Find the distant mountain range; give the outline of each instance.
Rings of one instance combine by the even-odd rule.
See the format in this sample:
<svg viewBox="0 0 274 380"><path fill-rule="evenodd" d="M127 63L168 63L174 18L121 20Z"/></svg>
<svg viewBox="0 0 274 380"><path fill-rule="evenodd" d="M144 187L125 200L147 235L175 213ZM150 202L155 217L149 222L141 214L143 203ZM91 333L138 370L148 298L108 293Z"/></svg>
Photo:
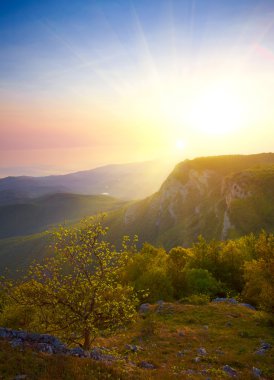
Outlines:
<svg viewBox="0 0 274 380"><path fill-rule="evenodd" d="M112 242L119 243L123 235L138 235L140 244L146 241L156 245L163 246L168 249L177 245L190 246L201 233L206 239L220 239L235 238L251 232L257 233L262 229L274 232L274 153L262 153L264 154L203 157L180 162L163 183L158 191L142 200L123 203L106 196L92 198L76 195L60 194L44 197L29 202L0 207L0 230L3 236L13 236L15 231L26 234L29 228L33 231L42 231L45 226L64 220L65 215L71 222L87 213L93 214L99 211L109 210L106 222L110 226L109 237ZM0 240L0 273L6 266L12 269L28 265L31 259L45 256L48 244L48 234L41 234ZM121 183L129 183L132 176L135 184L143 179L131 171L127 180L125 170L121 170L123 174ZM105 169L105 177L112 170ZM117 176L118 168L112 172Z"/></svg>
<svg viewBox="0 0 274 380"><path fill-rule="evenodd" d="M13 177L8 177L0 179L0 205L19 203L28 199L56 193L70 193L92 195L104 194L124 200L141 199L149 195L158 190L161 184L171 170L172 164L165 162L152 161L146 162L104 166L95 169L63 175L55 175L43 177L31 177L27 176Z"/></svg>

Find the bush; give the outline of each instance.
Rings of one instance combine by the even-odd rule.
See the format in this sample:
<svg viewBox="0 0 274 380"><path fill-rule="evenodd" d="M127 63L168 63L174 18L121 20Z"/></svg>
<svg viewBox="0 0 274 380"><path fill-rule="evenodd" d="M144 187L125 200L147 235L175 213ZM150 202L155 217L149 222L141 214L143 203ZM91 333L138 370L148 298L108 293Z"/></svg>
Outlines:
<svg viewBox="0 0 274 380"><path fill-rule="evenodd" d="M190 295L193 294L201 294L214 295L219 292L221 287L219 282L214 278L208 270L202 269L191 269L186 271L186 282L187 290Z"/></svg>

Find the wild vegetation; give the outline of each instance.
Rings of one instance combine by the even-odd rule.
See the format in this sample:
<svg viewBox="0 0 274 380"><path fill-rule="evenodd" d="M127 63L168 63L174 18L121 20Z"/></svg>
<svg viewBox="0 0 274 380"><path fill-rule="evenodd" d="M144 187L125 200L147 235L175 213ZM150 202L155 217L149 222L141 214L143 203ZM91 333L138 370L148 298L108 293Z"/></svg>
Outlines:
<svg viewBox="0 0 274 380"><path fill-rule="evenodd" d="M111 365L94 363L91 359L63 357L58 361L54 356L10 347L8 343L0 340L0 373L4 379L9 379L21 372L34 379L82 379L91 378L144 379L203 378L222 379L227 376L224 367L234 368L239 379L253 379L258 367L263 378L270 379L273 375L272 350L257 354L262 344L269 348L274 342L272 334L274 305L273 296L274 291L273 178L273 155L263 155L259 157L240 158L236 157L202 158L180 164L163 185L159 192L140 202L132 202L109 214L104 221L101 217L87 218L76 224L69 223L54 231L0 240L0 272L7 266L12 269L11 275L2 279L0 295L0 325L15 329L54 334L70 347L77 345L88 351L93 346L102 347L115 358ZM53 213L57 202L57 216L63 215L63 195L41 198L36 205L50 201ZM119 202L110 197L96 197L95 205L90 200L90 207L116 208ZM232 299L232 303L211 303L216 297ZM224 232L225 216L229 219L226 239L218 239ZM131 236L141 231L140 240L126 236L122 239L122 231ZM79 217L86 207L81 203L83 207L73 206ZM71 194L64 198L70 203ZM17 267L23 270L21 274L16 272ZM262 160L262 165L253 166ZM117 250L113 245L117 241Z"/></svg>
<svg viewBox="0 0 274 380"><path fill-rule="evenodd" d="M102 219L84 219L78 226L62 227L54 232L54 252L41 263L34 263L24 277L15 281L3 279L0 297L1 303L0 325L8 327L44 333L53 333L69 345L77 344L87 350L94 346L103 346L116 358L111 367L95 363L90 359L62 358L60 362L43 354L35 354L28 350L23 352L7 347L7 343L0 341L0 368L6 379L18 373L18 368L33 379L49 379L52 375L62 379L111 378L124 379L151 379L155 378L170 379L191 374L193 379L203 378L205 374L215 379L223 379L225 365L235 369L239 378L253 379L252 367L255 363L267 378L271 378L273 371L269 352L264 358L254 353L262 340L272 341L270 330L273 321L268 313L273 311L274 235L263 231L257 236L251 234L236 240L206 242L201 236L191 248L175 247L168 251L145 243L140 251L136 248L137 238L132 241L126 236L119 252L104 239L108 229L102 226ZM255 311L239 305L208 303L216 296L229 297L233 296L241 302L249 302L262 311ZM149 301L143 314L137 314L138 304ZM6 360L7 353L12 349L12 359ZM149 306L157 301L158 306Z"/></svg>
<svg viewBox="0 0 274 380"><path fill-rule="evenodd" d="M106 233L106 229L102 227L101 220L84 219L77 227L66 228L62 227L53 234L55 254L46 258L43 264L33 264L24 278L18 282L6 281L2 282L3 291L7 301L4 305L3 317L7 319L5 324L16 324L15 320L29 328L36 331L55 333L68 343L78 344L85 349L89 349L93 340L101 332L107 333L116 329L133 319L135 313L136 297L131 286L120 283L121 274L126 267L130 250L125 239L122 252L117 252L103 238Z"/></svg>

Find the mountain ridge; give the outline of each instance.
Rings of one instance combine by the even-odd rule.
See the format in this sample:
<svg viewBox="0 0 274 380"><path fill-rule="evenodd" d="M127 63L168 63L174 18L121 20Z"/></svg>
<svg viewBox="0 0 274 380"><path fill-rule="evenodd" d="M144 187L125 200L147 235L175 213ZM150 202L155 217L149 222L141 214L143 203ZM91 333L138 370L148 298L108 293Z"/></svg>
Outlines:
<svg viewBox="0 0 274 380"><path fill-rule="evenodd" d="M118 208L108 211L105 222L109 227L108 239L118 247L124 235L134 236L139 235L139 246L146 242L169 249L176 246L190 247L201 234L208 240L234 239L252 232L257 234L263 229L270 232L274 231L274 153L265 153L256 155L248 155L204 157L186 161L179 163L169 175L157 192L139 201L133 201L121 204ZM5 266L12 267L18 260L24 268L30 261L30 256L39 258L44 257L48 242L49 236L42 233L34 235L23 236L19 238L0 239L0 251L1 265L0 272Z"/></svg>
<svg viewBox="0 0 274 380"><path fill-rule="evenodd" d="M114 197L126 200L137 199L141 199L157 190L170 170L171 166L168 162L162 165L155 161L148 162L121 164L116 164L108 165L88 170L60 175L52 175L43 177L21 176L11 176L0 179L0 204L19 202L23 199L34 198L44 195L60 192L94 195L105 193Z"/></svg>
<svg viewBox="0 0 274 380"><path fill-rule="evenodd" d="M274 200L274 153L264 153L255 155L234 155L203 157L184 161L178 164L164 182L158 192L143 200L132 203L119 215L115 212L110 217L110 226L115 218L120 218L120 228L115 220L113 236L119 234L119 228L126 234L138 234L141 240L162 245L169 248L175 245L184 245L189 246L201 234L208 239L223 239L237 237L250 232L257 232L262 228L274 228L274 210L271 205ZM250 228L243 228L244 214L248 211L256 221ZM251 193L242 187L244 182L253 189ZM263 207L260 211L260 196L263 200ZM239 216L240 208L243 216Z"/></svg>

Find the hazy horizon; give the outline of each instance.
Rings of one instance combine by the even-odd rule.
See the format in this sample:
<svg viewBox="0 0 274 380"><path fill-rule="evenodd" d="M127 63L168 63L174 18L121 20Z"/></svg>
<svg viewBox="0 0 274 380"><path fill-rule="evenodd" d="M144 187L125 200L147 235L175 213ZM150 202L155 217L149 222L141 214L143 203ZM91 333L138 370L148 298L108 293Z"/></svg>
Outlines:
<svg viewBox="0 0 274 380"><path fill-rule="evenodd" d="M164 160L174 163L199 156L231 154L249 154L274 151L274 112L273 103L274 81L274 3L270 0L232 0L228 2L209 0L187 1L169 0L133 1L91 0L65 1L3 0L0 5L0 177L23 174L38 175L58 174L90 169L107 164Z"/></svg>

